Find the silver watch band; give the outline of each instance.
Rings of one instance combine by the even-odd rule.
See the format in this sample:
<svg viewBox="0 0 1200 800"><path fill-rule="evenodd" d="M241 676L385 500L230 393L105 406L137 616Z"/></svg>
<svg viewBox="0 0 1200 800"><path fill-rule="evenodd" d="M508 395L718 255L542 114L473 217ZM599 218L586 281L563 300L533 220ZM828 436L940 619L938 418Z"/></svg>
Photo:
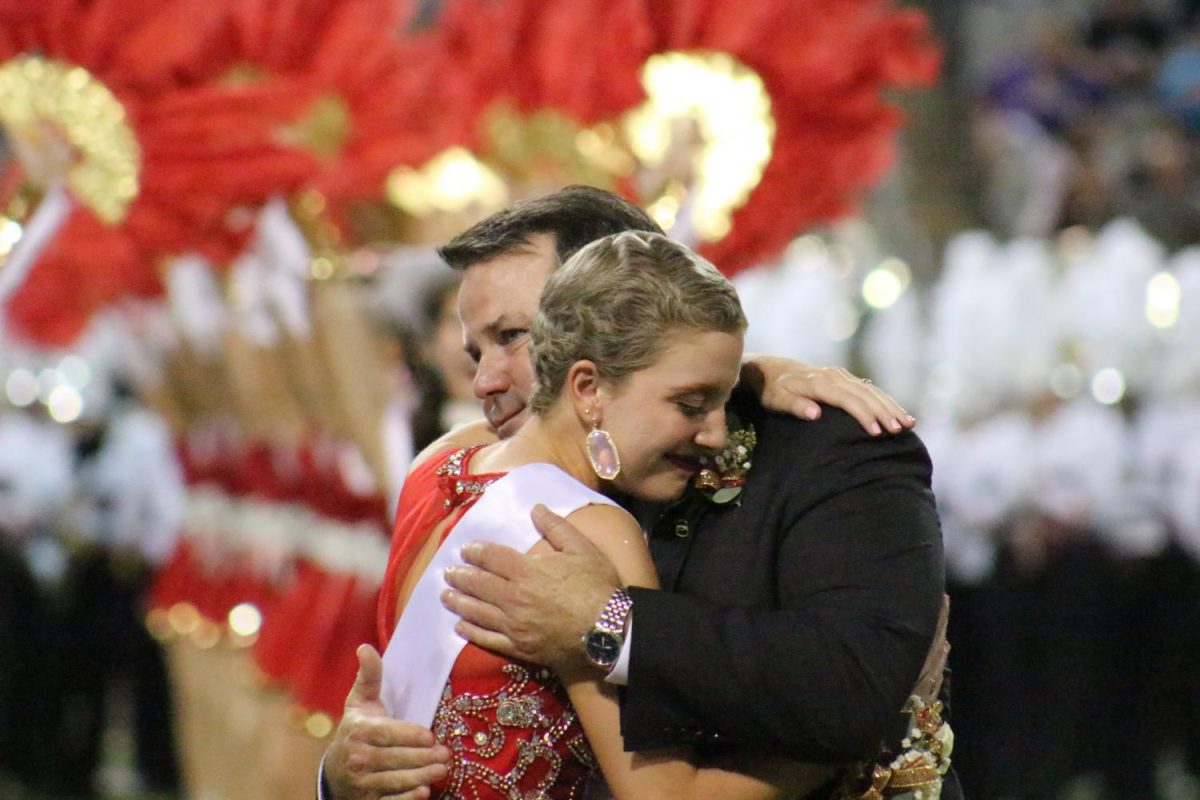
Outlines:
<svg viewBox="0 0 1200 800"><path fill-rule="evenodd" d="M632 607L632 600L626 589L618 588L612 594L606 604L595 626L616 634L624 634Z"/></svg>

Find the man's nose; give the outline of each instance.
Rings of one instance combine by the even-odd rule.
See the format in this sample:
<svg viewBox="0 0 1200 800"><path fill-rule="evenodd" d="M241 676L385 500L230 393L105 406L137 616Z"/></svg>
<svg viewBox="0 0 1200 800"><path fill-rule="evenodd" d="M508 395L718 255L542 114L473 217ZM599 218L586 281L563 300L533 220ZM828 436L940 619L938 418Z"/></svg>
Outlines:
<svg viewBox="0 0 1200 800"><path fill-rule="evenodd" d="M493 395L507 392L511 385L511 380L503 359L484 355L480 360L477 366L473 382L473 392L478 399L483 400Z"/></svg>

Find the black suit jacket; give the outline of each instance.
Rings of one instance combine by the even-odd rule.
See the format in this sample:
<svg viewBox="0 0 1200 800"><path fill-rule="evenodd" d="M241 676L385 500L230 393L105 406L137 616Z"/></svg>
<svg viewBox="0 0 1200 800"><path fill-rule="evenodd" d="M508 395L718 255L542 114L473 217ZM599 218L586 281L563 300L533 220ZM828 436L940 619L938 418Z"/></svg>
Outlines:
<svg viewBox="0 0 1200 800"><path fill-rule="evenodd" d="M650 537L664 591L635 589L629 684L623 695L622 733L631 751L685 743L775 754L803 761L846 762L875 757L882 742L893 745L903 736L904 718L899 713L918 676L935 631L944 584L941 535L930 486L931 466L926 450L914 433L872 439L849 415L827 406L816 423L765 412L757 402L739 395L733 408L756 429L758 442L740 507L711 505L679 537L679 508L661 513Z"/></svg>

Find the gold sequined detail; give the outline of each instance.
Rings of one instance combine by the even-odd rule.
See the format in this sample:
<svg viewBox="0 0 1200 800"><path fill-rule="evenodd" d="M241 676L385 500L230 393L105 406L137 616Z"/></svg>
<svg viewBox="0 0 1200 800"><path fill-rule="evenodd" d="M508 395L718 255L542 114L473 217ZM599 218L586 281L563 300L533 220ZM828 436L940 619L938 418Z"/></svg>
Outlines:
<svg viewBox="0 0 1200 800"><path fill-rule="evenodd" d="M901 753L882 752L874 761L853 765L846 773L833 797L837 800L885 800L892 797L922 800L938 800L941 794L944 775L949 771L953 746L953 731L940 715L943 709L940 700L927 705L915 694L905 703L904 712L909 715L909 733L901 742Z"/></svg>
<svg viewBox="0 0 1200 800"><path fill-rule="evenodd" d="M534 676L528 668L517 664L507 664L502 668L509 681L500 689L486 694L454 693L448 684L434 717L433 731L437 739L451 749L450 775L439 798L477 798L498 794L507 800L533 800L555 796L582 796L585 785L597 770L596 761L576 724L577 719L566 700L564 691L555 678ZM585 777L571 787L555 786L564 767L564 758L577 761ZM509 736L516 740L515 755L504 772L486 763L501 752ZM548 691L562 698L563 708L556 713L547 713L543 697ZM562 738L570 731L576 732L568 739ZM527 784L538 775L533 787Z"/></svg>
<svg viewBox="0 0 1200 800"><path fill-rule="evenodd" d="M487 486L499 479L500 475L490 476L483 480L463 477L467 459L482 446L475 446L455 451L448 456L446 462L436 470L439 485L446 496L442 506L448 510L456 506L469 504L479 497Z"/></svg>
<svg viewBox="0 0 1200 800"><path fill-rule="evenodd" d="M574 757L581 763L585 765L594 771L599 771L599 765L589 744L583 735L579 735L568 741L568 748Z"/></svg>

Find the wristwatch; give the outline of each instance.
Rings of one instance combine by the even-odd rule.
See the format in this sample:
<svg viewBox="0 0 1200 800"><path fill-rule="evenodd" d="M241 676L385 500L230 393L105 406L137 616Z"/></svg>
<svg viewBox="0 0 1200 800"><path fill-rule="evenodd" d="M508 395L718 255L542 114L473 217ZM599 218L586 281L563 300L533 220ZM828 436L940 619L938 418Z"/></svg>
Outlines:
<svg viewBox="0 0 1200 800"><path fill-rule="evenodd" d="M590 663L606 672L610 672L618 660L623 644L632 607L632 601L628 593L622 588L617 588L611 595L594 626L583 638L584 654Z"/></svg>

